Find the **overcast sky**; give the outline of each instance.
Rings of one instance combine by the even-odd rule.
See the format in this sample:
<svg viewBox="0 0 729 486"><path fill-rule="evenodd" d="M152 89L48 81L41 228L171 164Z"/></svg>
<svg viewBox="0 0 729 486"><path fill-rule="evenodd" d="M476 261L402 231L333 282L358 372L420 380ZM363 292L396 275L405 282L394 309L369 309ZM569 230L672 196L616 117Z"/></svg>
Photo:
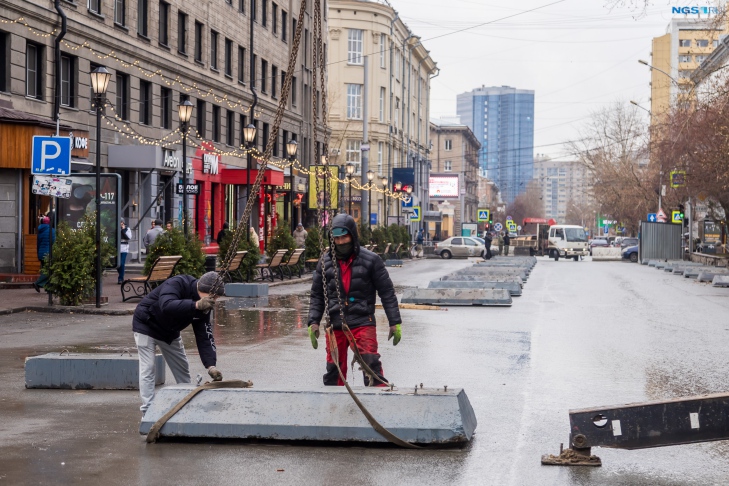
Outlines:
<svg viewBox="0 0 729 486"><path fill-rule="evenodd" d="M491 86L507 85L535 91L535 152L563 158L570 154L564 142L578 137L577 130L592 112L619 101L625 103L634 100L649 109L650 85L650 70L637 62L639 58L650 62L651 38L664 34L672 17L671 5L707 5L703 3L654 0L645 12L627 6L611 9L605 7L606 0L513 0L389 0L415 34L419 36L442 72L432 83L431 115L435 117L456 115L456 95L482 85ZM463 32L453 32L487 22L491 23Z"/></svg>

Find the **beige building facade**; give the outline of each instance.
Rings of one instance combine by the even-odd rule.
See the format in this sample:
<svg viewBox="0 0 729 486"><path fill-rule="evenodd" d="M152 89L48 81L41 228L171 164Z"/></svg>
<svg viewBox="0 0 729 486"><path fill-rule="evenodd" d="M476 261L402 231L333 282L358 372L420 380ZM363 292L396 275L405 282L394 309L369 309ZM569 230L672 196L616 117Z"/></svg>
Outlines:
<svg viewBox="0 0 729 486"><path fill-rule="evenodd" d="M552 218L560 224L580 224L584 220L591 222L593 202L592 180L589 172L584 165L576 161L553 160L546 156L537 154L534 163L534 177L542 200L546 218ZM580 221L567 221L568 215L574 217L575 213L580 216Z"/></svg>
<svg viewBox="0 0 729 486"><path fill-rule="evenodd" d="M457 178L457 184L451 192L444 192L442 196L432 186L428 210L442 213L442 222L440 227L431 225L429 229L433 236L439 236L441 240L456 235L461 235L462 223L476 223L479 204L479 169L478 158L481 144L468 126L431 118L430 136L433 147L431 157L431 181L446 181L450 178Z"/></svg>
<svg viewBox="0 0 729 486"><path fill-rule="evenodd" d="M373 1L335 0L329 2L329 68L328 77L329 99L329 122L332 132L329 147L331 160L338 165L354 164L356 179L363 184L367 182L366 171L373 170L378 188L383 189L382 178L387 178L387 187L392 191L394 184L393 169L412 168L412 182L415 203L423 207L427 200L429 134L428 130L430 79L437 74L437 66L418 37L402 22L397 13L387 2ZM382 224L388 215L388 224L395 223L398 211L396 202L372 190L371 209L377 224ZM366 201L367 195L353 190L353 216L359 221L367 221L367 207L360 207L361 195ZM368 167L362 168L366 158ZM365 140L365 123L368 133Z"/></svg>

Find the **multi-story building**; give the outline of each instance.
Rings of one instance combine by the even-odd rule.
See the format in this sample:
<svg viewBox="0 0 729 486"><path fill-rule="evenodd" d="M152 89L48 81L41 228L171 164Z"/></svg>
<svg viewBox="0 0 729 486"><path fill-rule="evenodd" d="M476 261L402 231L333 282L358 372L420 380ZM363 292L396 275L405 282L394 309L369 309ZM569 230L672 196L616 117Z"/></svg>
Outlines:
<svg viewBox="0 0 729 486"><path fill-rule="evenodd" d="M333 0L329 2L329 120L332 133L329 145L331 160L338 165L353 163L357 180L364 185L367 181L366 172L371 169L376 175L374 181L379 189L383 189L382 178L386 176L390 190L398 180L405 186L412 185L415 204L422 206L427 202L430 78L437 73L436 65L421 41L401 19L387 1ZM371 212L376 215L371 220L381 225L388 215L387 225L397 222L397 202L383 196L380 192L372 191ZM353 216L358 220L368 221L366 205L360 209L359 201L366 202L368 193L353 191ZM365 140L365 124L368 134Z"/></svg>
<svg viewBox="0 0 729 486"><path fill-rule="evenodd" d="M553 160L546 156L537 154L534 161L534 176L543 204L546 218L551 218L562 224L580 224L584 220L589 221L593 215L592 204L593 199L592 186L592 181L589 170L582 163L575 161ZM567 221L568 216L574 218L579 215L579 221Z"/></svg>
<svg viewBox="0 0 729 486"><path fill-rule="evenodd" d="M671 106L677 103L688 103L695 99L694 83L692 79L694 72L711 54L718 45L720 36L726 32L710 21L698 19L682 18L672 20L668 26L664 35L653 38L652 43L651 64L654 68L651 73L651 112L655 117L668 112Z"/></svg>
<svg viewBox="0 0 729 486"><path fill-rule="evenodd" d="M506 86L496 87L483 87L457 95L457 113L462 123L469 126L481 144L479 163L481 174L497 183L505 203L510 204L516 196L525 191L527 183L532 179L534 135L534 91L514 88Z"/></svg>
<svg viewBox="0 0 729 486"><path fill-rule="evenodd" d="M57 42L62 17L51 4L11 0L0 5L0 183L3 187L4 210L0 230L0 271L20 272L38 265L32 250L39 215L48 213L50 198L31 194L30 147L32 135L53 134L57 107L62 136L75 135L72 171L92 171L97 149L101 154L102 171L120 174L122 215L133 230L131 257L138 256L141 240L154 217L177 224L182 218L182 200L173 188L181 181L182 166L188 161L189 181L199 184L200 194L188 197L191 217L201 240L212 241L224 222L238 219L247 200L245 183L257 175L257 165L249 168L243 145L243 127L253 123L257 128L256 148L262 152L270 135L291 51L300 7L300 0L217 0L209 2L97 0L60 2L68 25L63 39ZM290 96L273 151L274 157L283 157L287 140L298 139L298 158L308 166L321 140L312 141L312 7L308 4ZM306 190L303 179L269 168L263 181L270 194L284 186L283 194L270 195L262 215L255 205L253 226L269 231L277 216L293 219L291 199ZM101 65L112 73L101 134L96 132L89 73ZM187 99L194 104L186 162L182 160L177 106ZM252 90L257 92L256 116L251 116Z"/></svg>
<svg viewBox="0 0 729 486"><path fill-rule="evenodd" d="M430 201L428 211L440 211L442 221L428 228L431 235L442 239L461 234L461 223L477 223L477 212L479 201L479 171L478 156L481 146L477 138L468 126L436 119L432 119L430 125L430 136L433 148L431 155L431 172L429 188Z"/></svg>

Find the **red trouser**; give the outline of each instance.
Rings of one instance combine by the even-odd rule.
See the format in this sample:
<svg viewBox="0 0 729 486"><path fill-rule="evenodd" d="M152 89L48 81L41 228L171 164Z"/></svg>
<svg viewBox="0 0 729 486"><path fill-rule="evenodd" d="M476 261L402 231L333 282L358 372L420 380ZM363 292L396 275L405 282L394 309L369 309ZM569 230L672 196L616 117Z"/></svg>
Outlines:
<svg viewBox="0 0 729 486"><path fill-rule="evenodd" d="M387 382L383 375L382 365L380 360L380 356L377 352L378 346L375 326L364 326L351 329L351 333L354 337L359 351L364 361L383 381ZM326 359L327 361L326 372L323 376L324 385L329 386L343 386L344 384L340 377L336 366L331 356L330 347L329 336L327 333L326 338ZM347 357L350 344L348 339L344 332L340 330L334 330L333 333L336 340L338 351L339 365L345 378L347 375ZM369 386L369 378L363 373L365 386ZM375 386L385 386L376 380Z"/></svg>

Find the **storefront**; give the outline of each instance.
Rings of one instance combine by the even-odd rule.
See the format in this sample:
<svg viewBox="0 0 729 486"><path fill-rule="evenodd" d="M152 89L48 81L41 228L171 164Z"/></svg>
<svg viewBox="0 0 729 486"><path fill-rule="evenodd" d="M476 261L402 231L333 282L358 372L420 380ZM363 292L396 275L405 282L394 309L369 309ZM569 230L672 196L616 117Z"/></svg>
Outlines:
<svg viewBox="0 0 729 486"><path fill-rule="evenodd" d="M0 107L0 196L0 273L27 274L38 274L40 267L36 252L36 234L41 216L50 214L51 197L31 195L32 177L31 173L32 153L32 141L34 136L53 136L56 132L56 124L50 120L7 108ZM59 125L59 136L72 138L72 171L86 171L91 167L87 160L88 156L88 132L74 129L67 125Z"/></svg>

